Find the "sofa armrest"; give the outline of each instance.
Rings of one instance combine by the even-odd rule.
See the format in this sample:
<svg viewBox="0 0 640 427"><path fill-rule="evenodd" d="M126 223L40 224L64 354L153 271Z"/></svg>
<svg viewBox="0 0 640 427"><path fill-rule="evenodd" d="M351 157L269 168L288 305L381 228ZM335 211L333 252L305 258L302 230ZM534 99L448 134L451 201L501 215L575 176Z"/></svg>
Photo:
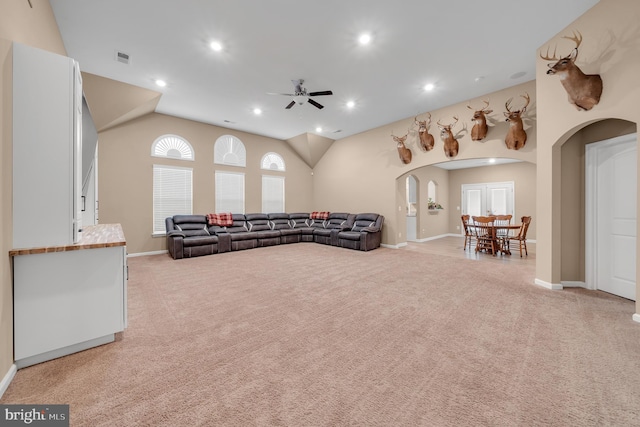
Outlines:
<svg viewBox="0 0 640 427"><path fill-rule="evenodd" d="M179 231L175 230L175 231L167 233L166 244L167 242L167 249L170 255L174 259L182 259L184 256L184 239L185 235Z"/></svg>
<svg viewBox="0 0 640 427"><path fill-rule="evenodd" d="M374 233L379 232L381 228L373 226L371 227L365 227L360 230L361 232Z"/></svg>

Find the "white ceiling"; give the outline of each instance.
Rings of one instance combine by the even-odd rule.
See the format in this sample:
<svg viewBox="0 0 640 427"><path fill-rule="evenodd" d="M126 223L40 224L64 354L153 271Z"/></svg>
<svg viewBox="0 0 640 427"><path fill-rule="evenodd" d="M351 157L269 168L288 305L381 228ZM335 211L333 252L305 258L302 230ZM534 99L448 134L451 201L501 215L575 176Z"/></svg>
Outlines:
<svg viewBox="0 0 640 427"><path fill-rule="evenodd" d="M385 0L252 0L50 0L68 55L78 60L83 71L163 93L156 111L162 113L285 140L323 127L322 135L332 139L339 139L392 122L473 98L534 79L536 50L598 1L594 0L488 0L484 1L414 0L389 1ZM325 108L320 110L308 104L285 109L291 98L266 92L293 92L292 79L304 79L308 91L333 90L334 96L315 97ZM370 32L374 40L367 46L358 45L357 38L361 32ZM115 51L129 53L131 62L128 66L115 60ZM223 52L215 52L208 47L213 39L224 44ZM430 81L437 87L430 93L421 89ZM153 83L159 77L169 84L161 89ZM347 100L355 100L357 104L351 111L344 106ZM260 117L253 114L255 106L264 110Z"/></svg>

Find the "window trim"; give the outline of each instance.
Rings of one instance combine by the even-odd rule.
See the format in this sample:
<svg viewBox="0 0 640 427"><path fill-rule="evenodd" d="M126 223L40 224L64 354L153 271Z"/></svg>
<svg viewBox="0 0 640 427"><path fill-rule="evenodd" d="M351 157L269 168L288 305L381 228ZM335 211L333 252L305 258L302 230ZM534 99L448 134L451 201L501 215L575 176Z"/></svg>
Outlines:
<svg viewBox="0 0 640 427"><path fill-rule="evenodd" d="M195 161L195 151L190 143L184 138L178 135L172 134L164 134L155 139L151 146L151 156L153 157L167 159L176 160L191 161ZM174 138L179 140L185 144L190 150L191 158L180 157L180 158L173 157L166 155L161 155L155 154L156 147L160 142L167 138Z"/></svg>

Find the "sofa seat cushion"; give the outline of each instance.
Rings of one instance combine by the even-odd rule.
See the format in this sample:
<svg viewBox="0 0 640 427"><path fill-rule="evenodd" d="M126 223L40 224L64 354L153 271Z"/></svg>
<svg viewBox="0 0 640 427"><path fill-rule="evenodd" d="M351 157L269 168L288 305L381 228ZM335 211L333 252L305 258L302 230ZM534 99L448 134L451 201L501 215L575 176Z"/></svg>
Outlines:
<svg viewBox="0 0 640 427"><path fill-rule="evenodd" d="M246 232L238 233L240 232L236 233L230 233L231 241L235 241L250 240L255 240L259 237L257 232Z"/></svg>
<svg viewBox="0 0 640 427"><path fill-rule="evenodd" d="M284 228L278 230L282 236L298 235L301 234L302 229L300 228Z"/></svg>
<svg viewBox="0 0 640 427"><path fill-rule="evenodd" d="M272 238L279 238L281 234L279 230L264 230L260 231L256 231L258 240L259 239Z"/></svg>
<svg viewBox="0 0 640 427"><path fill-rule="evenodd" d="M180 231L186 238L191 237L201 237L210 236L209 232L207 230L200 228L202 229L188 230L184 230Z"/></svg>
<svg viewBox="0 0 640 427"><path fill-rule="evenodd" d="M330 236L332 232L332 229L318 228L313 229L313 235L326 236Z"/></svg>
<svg viewBox="0 0 640 427"><path fill-rule="evenodd" d="M217 244L219 240L217 236L209 236L203 237L188 237L183 240L184 247L191 247L196 246L213 244Z"/></svg>
<svg viewBox="0 0 640 427"><path fill-rule="evenodd" d="M338 237L339 239L352 240L360 240L361 236L361 232L357 231L343 231L338 233Z"/></svg>

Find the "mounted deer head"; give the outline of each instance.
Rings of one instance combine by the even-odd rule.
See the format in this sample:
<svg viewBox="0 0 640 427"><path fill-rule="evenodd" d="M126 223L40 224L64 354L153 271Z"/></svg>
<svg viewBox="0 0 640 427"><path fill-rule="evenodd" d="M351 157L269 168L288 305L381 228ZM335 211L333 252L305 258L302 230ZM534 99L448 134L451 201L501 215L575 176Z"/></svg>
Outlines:
<svg viewBox="0 0 640 427"><path fill-rule="evenodd" d="M408 133L401 137L394 136L393 134L391 135L393 139L397 144L397 148L400 159L404 164L409 164L412 159L412 154L411 150L406 147L405 144L406 138L407 140Z"/></svg>
<svg viewBox="0 0 640 427"><path fill-rule="evenodd" d="M428 116L427 120L419 121L416 116L414 120L416 125L418 126L418 132L419 136L420 144L423 150L428 151L432 150L435 143L433 135L428 132L431 122L431 114L427 112Z"/></svg>
<svg viewBox="0 0 640 427"><path fill-rule="evenodd" d="M511 97L506 101L505 106L506 112L504 112L506 119L510 126L505 139L505 143L508 149L518 150L524 146L527 139L527 135L523 127L522 115L525 113L526 109L530 102L530 98L527 92L526 94L520 96L526 100L525 106L518 110L511 110L510 106L512 99Z"/></svg>
<svg viewBox="0 0 640 427"><path fill-rule="evenodd" d="M459 144L457 140L454 136L451 131L452 127L458 122L458 118L454 116L455 121L448 125L442 125L439 120L437 123L440 130L440 136L444 143L444 150L446 157L451 158L457 156L459 149Z"/></svg>
<svg viewBox="0 0 640 427"><path fill-rule="evenodd" d="M475 123L471 131L471 136L473 141L479 141L485 138L488 132L488 128L486 116L494 111L487 109L490 103L487 101L482 101L486 104L482 109L476 110L469 105L466 106L474 112L472 119Z"/></svg>
<svg viewBox="0 0 640 427"><path fill-rule="evenodd" d="M585 75L575 63L578 53L578 48L582 41L582 35L578 32L573 32L573 37L563 36L565 38L574 41L575 47L568 56L560 58L556 57L556 52L555 47L553 56L549 56L549 49L547 49L547 54L544 56L540 53L541 58L548 61L557 61L548 65L549 69L546 74L553 75L558 75L562 84L568 95L568 101L579 110L590 110L599 102L603 88L603 84L600 75L595 74L591 75Z"/></svg>

